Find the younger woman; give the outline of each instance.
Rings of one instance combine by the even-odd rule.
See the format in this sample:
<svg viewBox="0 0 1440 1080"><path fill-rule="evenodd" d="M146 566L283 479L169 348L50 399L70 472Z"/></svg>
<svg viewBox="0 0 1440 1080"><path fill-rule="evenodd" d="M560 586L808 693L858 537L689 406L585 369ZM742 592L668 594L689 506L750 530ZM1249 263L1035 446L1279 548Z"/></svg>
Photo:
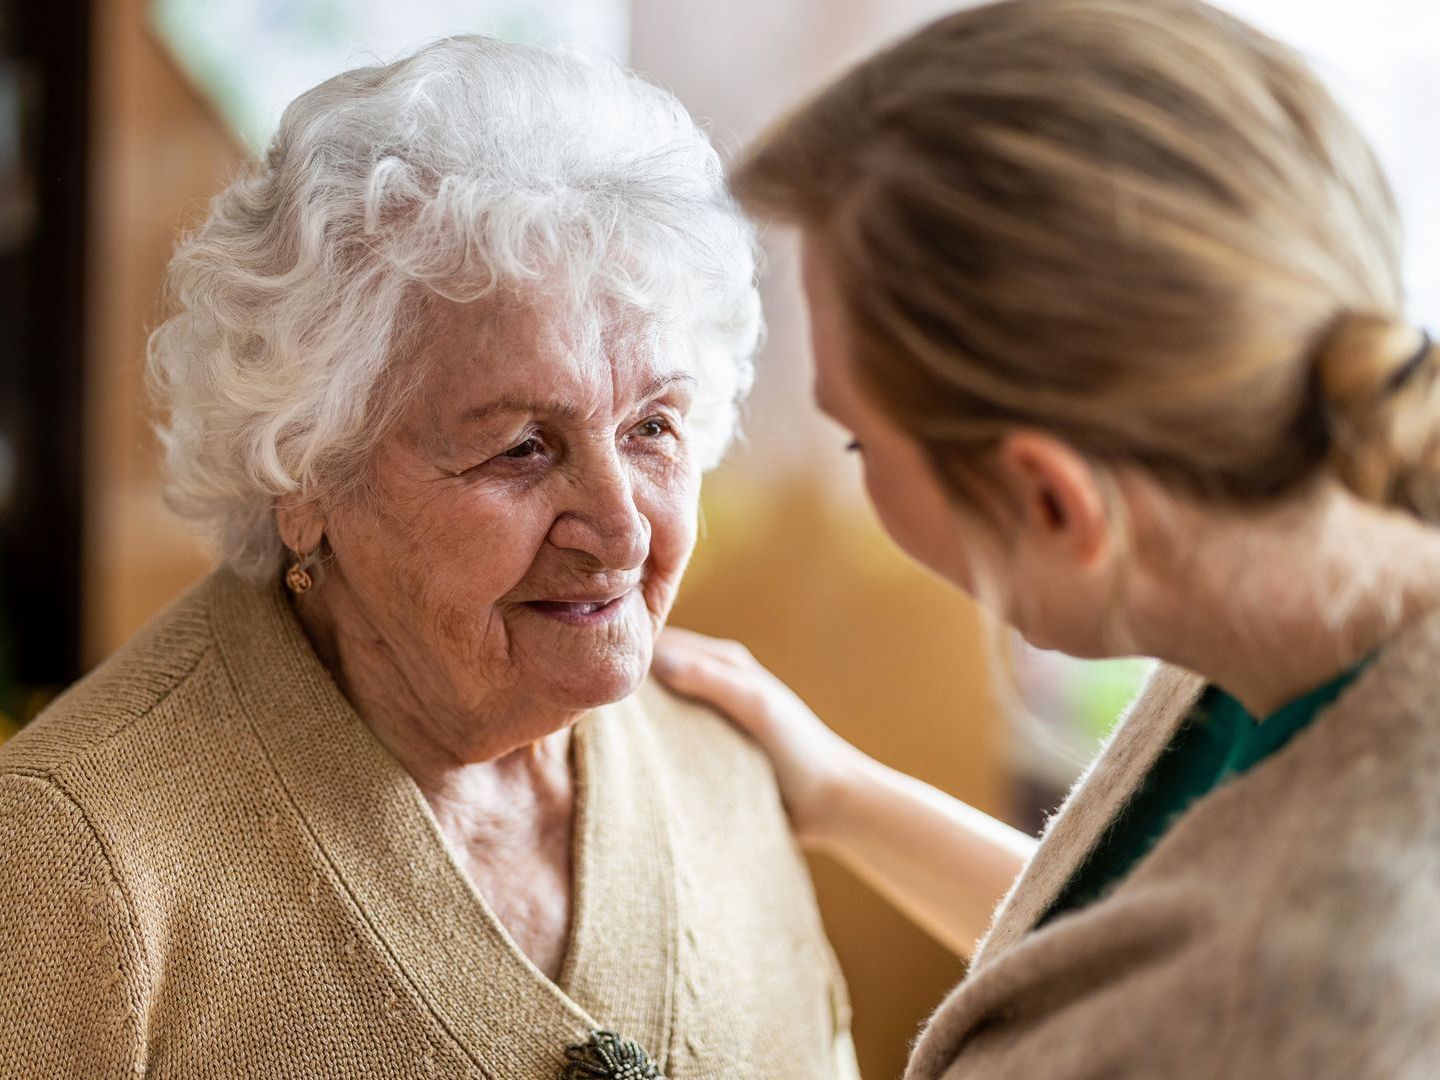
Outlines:
<svg viewBox="0 0 1440 1080"><path fill-rule="evenodd" d="M737 172L742 200L801 229L820 406L854 434L878 517L904 549L1006 619L1032 643L1087 658L1142 653L1165 662L1048 827L1032 858L1021 836L873 763L826 731L796 699L734 647L688 635L671 637L660 668L678 689L724 708L770 752L800 835L839 854L957 948L974 939L1002 885L1025 862L975 954L970 974L929 1023L908 1069L910 1078L1387 1078L1440 1076L1440 446L1437 350L1403 315L1399 227L1391 192L1362 136L1292 51L1200 0L1006 0L949 16L861 65L779 126Z"/></svg>

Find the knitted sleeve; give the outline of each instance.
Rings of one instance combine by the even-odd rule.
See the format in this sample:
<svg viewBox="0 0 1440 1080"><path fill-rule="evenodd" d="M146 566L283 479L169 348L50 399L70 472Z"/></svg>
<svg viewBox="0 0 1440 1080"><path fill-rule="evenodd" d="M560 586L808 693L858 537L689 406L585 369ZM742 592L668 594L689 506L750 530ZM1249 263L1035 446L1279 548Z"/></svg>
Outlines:
<svg viewBox="0 0 1440 1080"><path fill-rule="evenodd" d="M1092 1080L1098 1076L1118 1080L1261 1080L1252 1071L1222 1073L1219 1053L1234 1024L1235 985L1241 963L1236 940L1215 932L1224 912L1207 897L1195 898L1182 886L1161 885L1137 894L1120 895L1059 918L975 974L939 1011L912 1058L907 1080Z"/></svg>
<svg viewBox="0 0 1440 1080"><path fill-rule="evenodd" d="M144 1073L143 1013L145 980L139 942L127 903L99 840L79 805L49 779L34 774L0 774L0 997L5 1003L0 1025L0 1075L32 1078L125 1077Z"/></svg>
<svg viewBox="0 0 1440 1080"><path fill-rule="evenodd" d="M1244 982L1244 993L1228 1043L1227 1076L1263 1078L1293 1076L1314 1080L1431 1080L1440 1075L1440 978L1434 958L1440 957L1440 846L1435 843L1433 796L1412 793L1401 777L1392 786L1408 810L1403 823L1385 819L1396 812L1388 805L1366 810L1337 799L1332 816L1346 815L1354 825L1347 838L1324 845L1311 845L1293 860L1255 938ZM1325 828L1328 836L1346 836L1337 829Z"/></svg>
<svg viewBox="0 0 1440 1080"><path fill-rule="evenodd" d="M1440 880L1440 853L1387 850L1378 832L1368 846L1373 853L1298 850L1303 857L1283 861L1282 888L1256 915L1218 888L1195 879L1148 882L1056 919L979 972L942 1008L913 1058L907 1080L1150 1080L1182 1077L1186 1080L1431 1080L1440 1075L1440 984L1432 958L1440 954L1440 927L1432 882Z"/></svg>

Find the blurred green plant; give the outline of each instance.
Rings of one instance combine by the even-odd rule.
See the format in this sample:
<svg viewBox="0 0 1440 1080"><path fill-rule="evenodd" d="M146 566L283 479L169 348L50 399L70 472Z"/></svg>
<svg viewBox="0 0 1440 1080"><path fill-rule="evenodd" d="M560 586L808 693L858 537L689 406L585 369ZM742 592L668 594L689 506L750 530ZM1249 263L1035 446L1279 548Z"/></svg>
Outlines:
<svg viewBox="0 0 1440 1080"><path fill-rule="evenodd" d="M1092 661L1075 661L1069 676L1070 715L1074 733L1088 745L1092 746L1110 732L1154 665L1153 661L1140 658L1121 658Z"/></svg>

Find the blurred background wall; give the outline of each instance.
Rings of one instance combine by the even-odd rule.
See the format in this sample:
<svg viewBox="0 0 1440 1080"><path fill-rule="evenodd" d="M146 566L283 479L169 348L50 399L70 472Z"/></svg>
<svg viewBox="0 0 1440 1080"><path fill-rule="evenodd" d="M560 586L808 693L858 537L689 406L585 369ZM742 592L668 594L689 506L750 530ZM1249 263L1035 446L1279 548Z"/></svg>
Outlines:
<svg viewBox="0 0 1440 1080"><path fill-rule="evenodd" d="M472 29L520 37L577 38L639 68L680 95L727 155L848 61L951 5L933 0L416 0L95 0L0 4L0 583L0 735L36 710L46 695L98 661L211 566L210 556L164 510L141 377L146 333L159 317L161 276L177 231L198 222L208 199L257 149L286 99L321 77L374 56L388 57L436 33ZM907 563L873 525L841 437L809 405L805 332L788 238L769 235L766 298L771 331L742 444L706 485L703 538L674 621L744 641L844 735L874 755L1024 827L1033 829L1111 722L1141 670L1135 664L1085 665L1028 653L1019 667L1027 709L1002 717L989 700L978 620L968 603ZM1361 17L1350 5L1249 0L1237 7L1311 49L1382 144L1413 223L1440 224L1438 140L1418 137L1440 92L1440 34L1429 1L1375 0ZM814 866L823 910L852 988L857 1043L867 1077L898 1076L909 1039L963 967L835 866ZM1423 245L1410 266L1419 316L1440 309L1440 249Z"/></svg>

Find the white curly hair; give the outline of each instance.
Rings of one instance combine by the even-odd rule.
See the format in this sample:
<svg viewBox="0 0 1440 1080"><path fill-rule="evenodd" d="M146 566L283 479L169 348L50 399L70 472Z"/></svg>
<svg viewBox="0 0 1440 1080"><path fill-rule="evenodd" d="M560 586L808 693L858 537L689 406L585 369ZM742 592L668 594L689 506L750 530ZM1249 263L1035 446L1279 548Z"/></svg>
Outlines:
<svg viewBox="0 0 1440 1080"><path fill-rule="evenodd" d="M703 388L692 424L706 466L717 463L733 435L738 407L750 387L761 328L754 232L728 194L721 162L707 138L672 95L608 61L559 50L462 35L435 42L392 64L354 69L303 93L287 108L266 157L214 198L206 222L179 244L166 273L173 313L150 335L148 364L168 473L167 502L214 540L222 560L257 582L279 571L284 553L273 513L278 496L336 494L362 485L369 454L396 413L407 380L385 376L424 332L425 298L477 301L497 289L565 296L576 320L592 323L615 306L684 328Z"/></svg>

